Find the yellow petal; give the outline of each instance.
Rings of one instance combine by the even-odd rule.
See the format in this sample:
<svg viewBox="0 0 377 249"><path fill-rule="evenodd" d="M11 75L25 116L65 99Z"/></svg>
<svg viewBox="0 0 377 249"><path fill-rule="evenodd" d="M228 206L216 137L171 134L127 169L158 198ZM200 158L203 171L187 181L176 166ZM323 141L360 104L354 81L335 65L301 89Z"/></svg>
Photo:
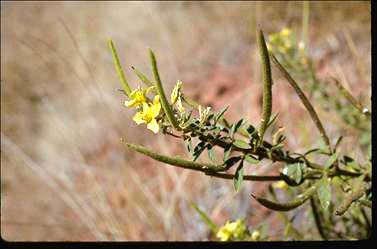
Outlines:
<svg viewBox="0 0 377 249"><path fill-rule="evenodd" d="M133 99L129 101L125 101L125 106L130 107L135 107L136 105L136 101L137 100Z"/></svg>
<svg viewBox="0 0 377 249"><path fill-rule="evenodd" d="M157 94L154 98L153 104L157 104L160 103L160 96L158 95Z"/></svg>
<svg viewBox="0 0 377 249"><path fill-rule="evenodd" d="M151 122L147 124L147 129L148 129L155 133L156 134L157 134L159 130L159 126L156 120L157 119L152 119L152 121Z"/></svg>
<svg viewBox="0 0 377 249"><path fill-rule="evenodd" d="M142 112L138 112L134 115L133 119L137 124L138 125L146 122L143 120L143 114Z"/></svg>
<svg viewBox="0 0 377 249"><path fill-rule="evenodd" d="M157 117L161 109L161 104L159 103L157 104L155 104L149 107L148 109L148 113L147 115L154 119L156 117Z"/></svg>

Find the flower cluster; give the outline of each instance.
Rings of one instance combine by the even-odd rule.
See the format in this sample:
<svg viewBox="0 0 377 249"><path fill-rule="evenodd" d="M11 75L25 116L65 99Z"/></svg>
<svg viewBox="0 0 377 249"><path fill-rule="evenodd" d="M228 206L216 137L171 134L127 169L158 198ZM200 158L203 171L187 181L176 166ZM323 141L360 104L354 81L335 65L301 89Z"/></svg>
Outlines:
<svg viewBox="0 0 377 249"><path fill-rule="evenodd" d="M158 124L163 122L159 116L161 109L160 97L157 93L154 97L152 102L148 97L148 93L155 92L155 86L151 86L144 89L140 87L134 90L130 94L130 100L125 101L125 107L134 107L137 109L137 113L134 115L133 120L137 125L146 124L148 129L157 134L160 129L160 124ZM183 95L181 91L182 85L183 84L181 81L177 81L177 83L174 88L171 94L171 101L173 105L177 105L177 109L182 114L185 110L182 102L183 98Z"/></svg>
<svg viewBox="0 0 377 249"><path fill-rule="evenodd" d="M249 232L245 224L244 220L239 219L234 222L231 222L227 221L225 225L219 229L216 235L221 241L243 240L249 235Z"/></svg>

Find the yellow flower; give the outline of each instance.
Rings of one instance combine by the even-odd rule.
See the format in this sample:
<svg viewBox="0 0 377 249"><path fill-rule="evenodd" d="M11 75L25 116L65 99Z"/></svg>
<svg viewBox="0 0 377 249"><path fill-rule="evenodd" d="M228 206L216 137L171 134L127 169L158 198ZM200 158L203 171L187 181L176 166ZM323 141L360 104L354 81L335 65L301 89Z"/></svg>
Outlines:
<svg viewBox="0 0 377 249"><path fill-rule="evenodd" d="M183 83L182 82L178 80L171 94L171 100L172 104L175 104L180 97L181 95L181 88Z"/></svg>
<svg viewBox="0 0 377 249"><path fill-rule="evenodd" d="M287 189L288 186L286 182L282 180L274 183L273 182L273 186L274 188Z"/></svg>
<svg viewBox="0 0 377 249"><path fill-rule="evenodd" d="M125 105L128 107L133 107L142 106L144 102L145 103L147 102L147 98L146 95L155 87L153 86L150 87L146 89L142 89L139 87L131 92L130 96L131 100L127 101L125 101Z"/></svg>
<svg viewBox="0 0 377 249"><path fill-rule="evenodd" d="M206 107L204 110L203 107L199 105L198 109L199 111L199 117L200 123L203 123L206 119L211 109L211 107Z"/></svg>
<svg viewBox="0 0 377 249"><path fill-rule="evenodd" d="M292 31L288 28L284 28L280 31L280 35L283 36L287 36L291 35Z"/></svg>
<svg viewBox="0 0 377 249"><path fill-rule="evenodd" d="M260 236L260 232L257 230L255 230L251 235L251 240L255 241L258 240L259 240Z"/></svg>
<svg viewBox="0 0 377 249"><path fill-rule="evenodd" d="M143 102L143 108L141 111L137 112L133 118L137 125L144 123L148 124L147 125L147 128L156 134L159 130L159 126L156 119L161 109L161 105L159 101L159 95L156 95L154 99L153 104L148 104L145 102Z"/></svg>
<svg viewBox="0 0 377 249"><path fill-rule="evenodd" d="M231 222L227 221L225 225L219 229L219 230L216 235L221 241L228 241L232 239L241 240L245 237L247 229L245 225L243 220L239 219L237 221L233 222Z"/></svg>

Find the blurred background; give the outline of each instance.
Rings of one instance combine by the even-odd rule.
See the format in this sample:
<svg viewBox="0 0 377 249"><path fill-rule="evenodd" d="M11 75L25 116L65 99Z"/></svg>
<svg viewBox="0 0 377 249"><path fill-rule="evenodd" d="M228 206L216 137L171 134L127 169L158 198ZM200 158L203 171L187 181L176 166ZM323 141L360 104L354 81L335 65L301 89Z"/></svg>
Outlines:
<svg viewBox="0 0 377 249"><path fill-rule="evenodd" d="M262 207L250 198L250 193L263 194L268 184L245 182L240 192L235 193L232 181L217 179L196 172L170 167L124 148L120 142L120 138L155 149L164 154L188 156L181 141L160 134L156 135L132 121L133 111L124 107L125 96L117 90L120 86L106 42L109 37L113 39L129 82L135 87L141 84L130 68L132 66L152 77L147 48L152 48L156 55L161 76L168 94L178 79L184 82L184 93L206 106L218 110L227 104L231 106L226 115L232 121L243 115L253 124L258 124L260 117L261 95L260 69L255 36L257 24L261 25L266 35L280 31L284 27L290 28L301 37L303 18L303 2L100 2L13 2L1 1L1 237L6 240L52 241L57 240L81 241L168 240L209 240L209 230L189 203L194 202L220 226L230 219L245 218L249 227L254 228L264 224L269 224L268 235L271 239L280 239L284 231L284 225L275 213ZM371 35L369 2L323 2L310 2L306 48L317 65L319 78L332 75L340 79L355 96L369 105L370 95ZM286 127L287 140L286 145L290 150L302 152L318 142L318 135L312 122L289 85L273 70L275 82L273 112L279 112L278 124ZM334 144L341 133L330 112L319 112ZM247 168L247 173L269 174L278 170L280 165L264 162L260 166ZM358 133L349 132L344 138L343 149L351 148L359 138ZM298 226L312 222L307 212L301 212ZM316 234L316 229L307 233ZM199 160L206 161L206 155Z"/></svg>

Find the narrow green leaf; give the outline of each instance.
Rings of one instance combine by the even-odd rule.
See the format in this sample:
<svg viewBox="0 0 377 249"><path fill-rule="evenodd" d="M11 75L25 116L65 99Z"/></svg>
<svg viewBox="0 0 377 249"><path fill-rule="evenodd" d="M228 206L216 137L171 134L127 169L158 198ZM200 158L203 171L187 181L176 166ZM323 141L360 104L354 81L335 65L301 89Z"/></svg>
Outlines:
<svg viewBox="0 0 377 249"><path fill-rule="evenodd" d="M203 141L201 142L194 148L193 153L193 161L196 161L201 154L206 148L207 145L206 142Z"/></svg>
<svg viewBox="0 0 377 249"><path fill-rule="evenodd" d="M300 184L301 183L303 174L302 173L302 167L301 163L295 163L293 164L289 164L283 169L282 173L283 175L288 177L288 181L292 181L296 184ZM291 182L287 182L288 184Z"/></svg>
<svg viewBox="0 0 377 249"><path fill-rule="evenodd" d="M242 149L251 149L251 146L246 142L242 140L235 140L233 144L234 146Z"/></svg>
<svg viewBox="0 0 377 249"><path fill-rule="evenodd" d="M234 178L234 187L236 192L238 192L241 186L243 180L244 172L243 165L243 161L242 159L239 165L236 170Z"/></svg>
<svg viewBox="0 0 377 249"><path fill-rule="evenodd" d="M326 168L330 167L337 159L338 158L338 154L336 153L332 154L331 156L326 162L324 166Z"/></svg>
<svg viewBox="0 0 377 249"><path fill-rule="evenodd" d="M217 123L219 119L223 116L226 111L228 110L229 106L227 106L223 108L216 114L214 121L216 122L214 123Z"/></svg>
<svg viewBox="0 0 377 249"><path fill-rule="evenodd" d="M320 180L319 185L317 190L317 194L320 201L321 206L325 211L329 207L331 199L331 188L329 179L325 176Z"/></svg>
<svg viewBox="0 0 377 249"><path fill-rule="evenodd" d="M191 137L189 137L189 138L184 140L186 145L186 147L189 153L192 153L193 151L192 142L191 141Z"/></svg>
<svg viewBox="0 0 377 249"><path fill-rule="evenodd" d="M225 164L225 169L227 170L231 168L234 165L240 160L241 160L241 156L234 156L236 157L232 157L225 161L224 166Z"/></svg>
<svg viewBox="0 0 377 249"><path fill-rule="evenodd" d="M272 117L267 125L266 129L272 125L276 120L279 115L279 113L274 113Z"/></svg>
<svg viewBox="0 0 377 249"><path fill-rule="evenodd" d="M212 146L208 146L207 148L208 154L208 156L211 161L215 161L216 159L213 147Z"/></svg>
<svg viewBox="0 0 377 249"><path fill-rule="evenodd" d="M232 149L232 147L233 146L229 145L228 146L224 148L224 159L223 157L224 162L228 160L230 154Z"/></svg>
<svg viewBox="0 0 377 249"><path fill-rule="evenodd" d="M261 161L255 158L250 155L246 155L244 159L249 163L252 164L257 164Z"/></svg>
<svg viewBox="0 0 377 249"><path fill-rule="evenodd" d="M194 209L196 210L200 217L206 224L212 232L212 233L216 234L218 230L218 226L215 223L201 210L199 208L196 204L192 202L191 204Z"/></svg>
<svg viewBox="0 0 377 249"><path fill-rule="evenodd" d="M237 131L242 125L244 121L243 119L240 119L238 122L233 124L230 129L229 135L233 140L234 135Z"/></svg>

